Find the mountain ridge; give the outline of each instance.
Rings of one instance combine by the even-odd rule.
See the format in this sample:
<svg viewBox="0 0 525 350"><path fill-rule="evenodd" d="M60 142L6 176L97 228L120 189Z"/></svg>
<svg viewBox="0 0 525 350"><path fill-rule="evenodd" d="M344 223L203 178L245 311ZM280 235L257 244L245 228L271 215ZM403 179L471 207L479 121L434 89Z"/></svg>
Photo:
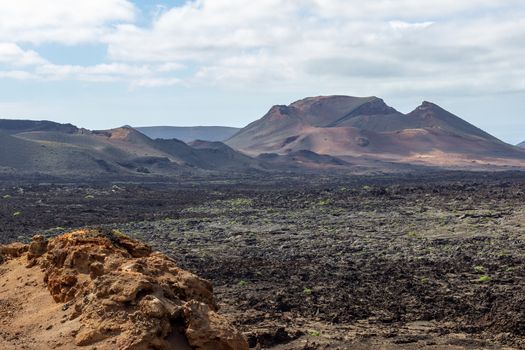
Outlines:
<svg viewBox="0 0 525 350"><path fill-rule="evenodd" d="M213 141L224 141L229 138L241 128L221 126L203 126L187 127L165 126L149 126L145 127L136 127L134 128L152 139L177 139L186 142L191 142L196 140Z"/></svg>
<svg viewBox="0 0 525 350"><path fill-rule="evenodd" d="M458 168L525 167L525 149L507 144L433 103L426 101L409 113L404 114L387 105L384 100L375 96L361 97L337 95L308 97L289 104L272 106L264 116L241 129L224 142L198 139L186 143L175 138L151 138L135 128L128 126L105 130L90 130L48 121L0 120L0 173L31 173L96 176L102 174L112 174L116 176L147 175L171 176L182 173L218 171L222 172L269 171L345 169L349 170L361 168L398 169L404 165L431 166Z"/></svg>
<svg viewBox="0 0 525 350"><path fill-rule="evenodd" d="M0 128L4 133L13 134L24 132L39 131L57 131L69 133L75 133L79 131L79 128L69 123L65 124L55 122L46 120L32 120L4 119L0 119Z"/></svg>
<svg viewBox="0 0 525 350"><path fill-rule="evenodd" d="M194 148L181 141L175 139L169 140L152 139L131 127L126 126L107 130L95 130L79 129L75 132L54 127L47 131L31 127L18 128L16 133L11 127L10 133L0 129L0 170L4 172L19 173L40 173L66 175L82 174L89 176L100 174L133 175L145 174L172 175L182 171L209 170L247 170L260 168L260 162L241 154L227 146L213 150L206 148Z"/></svg>
<svg viewBox="0 0 525 350"><path fill-rule="evenodd" d="M523 151L502 141L433 103L426 101L409 113L404 114L387 105L383 100L377 97L357 97L336 95L311 97L296 101L287 106L281 105L273 106L262 118L251 123L226 141L228 145L251 156L267 153L285 154L305 150L337 157L356 157L363 156L403 163L463 165L482 163L496 163L523 164L525 157Z"/></svg>

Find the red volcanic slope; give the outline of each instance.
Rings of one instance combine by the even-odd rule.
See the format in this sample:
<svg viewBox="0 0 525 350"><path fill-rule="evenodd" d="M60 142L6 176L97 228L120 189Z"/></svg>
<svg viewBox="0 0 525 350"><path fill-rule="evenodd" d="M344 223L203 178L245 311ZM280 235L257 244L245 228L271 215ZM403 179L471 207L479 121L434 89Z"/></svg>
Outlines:
<svg viewBox="0 0 525 350"><path fill-rule="evenodd" d="M385 104L383 100L376 97L321 96L303 99L286 106L275 106L262 118L242 129L226 142L230 146L250 155L265 153L287 154L304 150L340 157L362 157L382 159L392 161L455 165L462 163L489 162L525 166L525 151L504 143L491 135L434 104L429 102L424 102L412 112L404 114Z"/></svg>

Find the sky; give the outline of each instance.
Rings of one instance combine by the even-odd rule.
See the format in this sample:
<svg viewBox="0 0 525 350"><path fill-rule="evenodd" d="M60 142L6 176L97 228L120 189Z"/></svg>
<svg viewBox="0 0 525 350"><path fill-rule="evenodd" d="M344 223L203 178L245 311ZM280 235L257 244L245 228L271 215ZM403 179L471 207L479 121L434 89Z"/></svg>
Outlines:
<svg viewBox="0 0 525 350"><path fill-rule="evenodd" d="M525 2L521 0L320 0L82 0L0 0L0 118L54 120L92 129L103 129L121 126L171 125L176 126L210 125L243 126L263 116L272 105L289 103L308 96L328 95L377 96L401 112L410 112L424 100L435 103L507 142L515 144L525 139Z"/></svg>

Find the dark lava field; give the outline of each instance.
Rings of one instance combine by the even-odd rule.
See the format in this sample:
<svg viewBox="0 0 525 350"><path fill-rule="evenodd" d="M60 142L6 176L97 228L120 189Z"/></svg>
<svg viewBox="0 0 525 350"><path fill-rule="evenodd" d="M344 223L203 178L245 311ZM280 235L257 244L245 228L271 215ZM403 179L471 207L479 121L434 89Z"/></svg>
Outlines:
<svg viewBox="0 0 525 350"><path fill-rule="evenodd" d="M63 182L52 183L4 181L0 183L0 243L29 240L36 233L53 236L78 227L108 227L144 241L173 257L180 266L213 282L222 311L246 334L253 348L298 349L525 349L525 173L422 172L414 175L378 176L320 176L232 179L211 178L206 180L158 183L108 182L75 184Z"/></svg>

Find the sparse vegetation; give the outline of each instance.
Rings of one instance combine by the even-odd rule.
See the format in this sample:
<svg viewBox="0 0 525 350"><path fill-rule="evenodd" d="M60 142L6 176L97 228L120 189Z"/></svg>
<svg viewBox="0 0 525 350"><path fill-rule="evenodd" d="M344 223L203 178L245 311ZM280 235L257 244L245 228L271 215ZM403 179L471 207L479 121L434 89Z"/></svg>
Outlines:
<svg viewBox="0 0 525 350"><path fill-rule="evenodd" d="M482 266L477 265L473 267L475 272L478 273L483 273L485 272L485 268Z"/></svg>
<svg viewBox="0 0 525 350"><path fill-rule="evenodd" d="M299 330L316 329L322 342L333 339L333 332L311 322L332 323L336 327L368 320L366 315L373 315L375 322L395 328L402 317L408 322L429 317L441 328L442 315L446 314L452 327L455 320L491 335L491 330L478 322L478 311L484 309L491 297L500 301L499 307L483 312L499 321L510 310L516 313L515 302L520 295L515 291L525 287L521 277L524 264L525 241L521 240L522 231L519 225L525 212L522 196L513 194L525 186L525 174L523 181L503 186L497 181L474 178L468 182L470 190L462 190L465 182L449 181L444 185L429 183L404 185L370 184L373 190L365 193L360 183L341 183L332 179L329 183L293 183L266 189L227 185L190 184L183 186L139 186L118 183L121 190L114 192L111 185L103 187L87 186L80 189L70 186L34 187L0 205L6 238L13 239L21 236L26 243L34 232L42 232L47 238L60 233L46 228L59 226L66 228L94 225L119 230L132 237L139 238L170 255L187 269L211 281L226 310L239 310L233 317L244 330L280 326L284 317L291 315L306 322ZM460 218L465 208L506 212L505 220ZM510 339L517 339L512 327L505 324ZM12 220L14 210L23 212L23 219ZM291 334L298 329L291 323L285 330ZM96 200L84 200L84 195L92 195ZM264 314L264 322L252 316ZM489 196L494 192L498 193L497 200ZM339 191L343 184L349 190ZM513 289L505 281L512 280ZM320 205L329 199L329 205Z"/></svg>
<svg viewBox="0 0 525 350"><path fill-rule="evenodd" d="M319 337L321 336L321 332L316 330L311 330L307 333L310 335L315 337Z"/></svg>
<svg viewBox="0 0 525 350"><path fill-rule="evenodd" d="M485 283L491 281L492 278L490 276L486 275L483 275L479 277L478 282L483 283Z"/></svg>
<svg viewBox="0 0 525 350"><path fill-rule="evenodd" d="M331 200L329 199L321 199L318 203L318 205L323 206L325 206L331 203Z"/></svg>
<svg viewBox="0 0 525 350"><path fill-rule="evenodd" d="M230 206L237 207L249 207L253 204L253 200L248 198L234 198L236 199L232 199L227 202Z"/></svg>

